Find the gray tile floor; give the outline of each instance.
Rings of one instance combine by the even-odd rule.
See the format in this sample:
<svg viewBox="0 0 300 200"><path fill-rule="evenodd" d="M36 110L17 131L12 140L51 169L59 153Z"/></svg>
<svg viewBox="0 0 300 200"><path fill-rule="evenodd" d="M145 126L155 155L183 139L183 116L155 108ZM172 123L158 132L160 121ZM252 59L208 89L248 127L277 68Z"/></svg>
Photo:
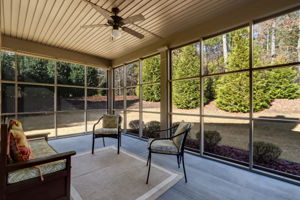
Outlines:
<svg viewBox="0 0 300 200"><path fill-rule="evenodd" d="M183 179L165 193L158 199L162 200L251 200L300 200L300 187L281 181L240 169L213 161L195 156L190 154L186 154L185 159L188 179L188 183L185 183ZM60 152L74 150L78 153L89 151L91 150L91 135L82 136L53 140L49 142L52 146ZM127 136L122 136L122 148L126 149L126 150L146 158L147 156L146 142L144 141ZM153 155L152 162L168 168L170 168L181 171L183 169L177 169L176 156L157 155ZM116 145L116 140L110 139L106 139L106 145ZM102 139L96 139L96 148L102 148Z"/></svg>

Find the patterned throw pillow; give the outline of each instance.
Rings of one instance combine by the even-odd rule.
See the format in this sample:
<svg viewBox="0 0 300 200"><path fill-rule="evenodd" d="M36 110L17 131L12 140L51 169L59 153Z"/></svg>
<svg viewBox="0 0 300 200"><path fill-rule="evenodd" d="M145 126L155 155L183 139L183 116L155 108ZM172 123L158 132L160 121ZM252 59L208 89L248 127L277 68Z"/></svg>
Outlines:
<svg viewBox="0 0 300 200"><path fill-rule="evenodd" d="M103 117L103 128L116 128L118 127L118 123L119 117L118 115L111 115L105 114Z"/></svg>
<svg viewBox="0 0 300 200"><path fill-rule="evenodd" d="M184 130L185 132L185 130L189 124L190 123L187 123L183 121L181 121L176 131L173 136L175 136L182 133ZM183 133L182 135L181 135L177 137L173 138L173 141L176 146L178 149L181 148L182 142L184 135Z"/></svg>
<svg viewBox="0 0 300 200"><path fill-rule="evenodd" d="M9 155L12 159L14 161L26 161L32 158L32 156L31 149L23 130L22 123L16 120L10 120L9 125L8 135L9 139Z"/></svg>

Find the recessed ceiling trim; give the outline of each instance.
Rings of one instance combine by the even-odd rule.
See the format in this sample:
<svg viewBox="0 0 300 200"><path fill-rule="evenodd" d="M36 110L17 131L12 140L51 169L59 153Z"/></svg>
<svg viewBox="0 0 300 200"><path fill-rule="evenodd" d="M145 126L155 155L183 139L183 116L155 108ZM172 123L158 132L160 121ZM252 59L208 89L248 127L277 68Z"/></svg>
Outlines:
<svg viewBox="0 0 300 200"><path fill-rule="evenodd" d="M55 60L59 60L78 64L92 66L102 68L109 69L111 65L111 60L106 59L99 57L81 53L64 49L59 48L46 45L30 41L14 38L1 34L2 44L0 50L8 51L17 53L25 55L38 57Z"/></svg>

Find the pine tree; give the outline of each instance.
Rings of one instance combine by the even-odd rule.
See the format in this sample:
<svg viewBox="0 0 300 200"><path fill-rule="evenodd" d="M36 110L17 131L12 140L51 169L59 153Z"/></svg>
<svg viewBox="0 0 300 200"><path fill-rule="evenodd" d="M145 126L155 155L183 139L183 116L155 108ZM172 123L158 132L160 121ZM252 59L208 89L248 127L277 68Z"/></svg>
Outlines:
<svg viewBox="0 0 300 200"><path fill-rule="evenodd" d="M193 44L181 48L177 50L173 54L172 78L175 79L186 77L196 76L200 74L200 65L199 54L197 48L199 48L199 44ZM199 78L194 80L176 81L172 82L172 96L173 104L178 108L186 109L200 107L200 82Z"/></svg>
<svg viewBox="0 0 300 200"><path fill-rule="evenodd" d="M160 82L160 56L158 55L143 60L143 64L142 62L143 67L143 71L142 75L143 83L155 83ZM143 88L143 92L142 99L146 101L151 101L156 102L160 101L160 84L156 85L144 85ZM136 94L138 95L139 93L138 86L136 89Z"/></svg>
<svg viewBox="0 0 300 200"><path fill-rule="evenodd" d="M270 107L273 100L277 98L284 98L293 99L299 97L299 87L297 83L297 70L288 66L287 68L280 68L269 70L260 70L253 73L253 106L254 111L259 111ZM221 76L217 83L216 98L217 107L226 111L235 112L249 112L249 72L244 72ZM232 51L229 58L228 70L233 71L247 68L249 65L249 50L248 29L244 28L234 32L233 37L233 44ZM261 61L258 55L261 55L258 48L254 50L255 64L256 62L259 66Z"/></svg>
<svg viewBox="0 0 300 200"><path fill-rule="evenodd" d="M243 72L241 73L237 73L226 75L221 76L217 83L216 92L216 103L217 107L223 110L233 112L249 112L250 107L249 104L249 72ZM233 71L248 68L249 66L249 44L248 35L249 33L247 28L243 28L234 32L232 38L232 45L231 53L229 56L228 70ZM270 96L267 92L267 80L261 77L257 78L261 75L259 71L253 75L254 83L253 87L254 93L254 111L258 111L264 108L269 107L271 101Z"/></svg>

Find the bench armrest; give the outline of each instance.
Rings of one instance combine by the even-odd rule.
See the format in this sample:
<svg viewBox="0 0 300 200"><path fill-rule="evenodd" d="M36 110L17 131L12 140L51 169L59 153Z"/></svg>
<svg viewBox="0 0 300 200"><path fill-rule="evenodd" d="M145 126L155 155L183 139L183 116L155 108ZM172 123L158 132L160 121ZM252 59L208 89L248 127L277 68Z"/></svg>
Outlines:
<svg viewBox="0 0 300 200"><path fill-rule="evenodd" d="M29 168L27 167L32 167L43 164L60 160L68 159L72 158L70 157L76 154L76 152L74 151L68 151L70 152L58 153L54 155L38 158L26 161L19 162L11 164L9 164L5 167L5 171L8 172L14 171L20 169Z"/></svg>
<svg viewBox="0 0 300 200"><path fill-rule="evenodd" d="M45 138L46 141L48 141L48 135L51 133L38 133L40 134L27 135L26 138L29 139L41 138Z"/></svg>

